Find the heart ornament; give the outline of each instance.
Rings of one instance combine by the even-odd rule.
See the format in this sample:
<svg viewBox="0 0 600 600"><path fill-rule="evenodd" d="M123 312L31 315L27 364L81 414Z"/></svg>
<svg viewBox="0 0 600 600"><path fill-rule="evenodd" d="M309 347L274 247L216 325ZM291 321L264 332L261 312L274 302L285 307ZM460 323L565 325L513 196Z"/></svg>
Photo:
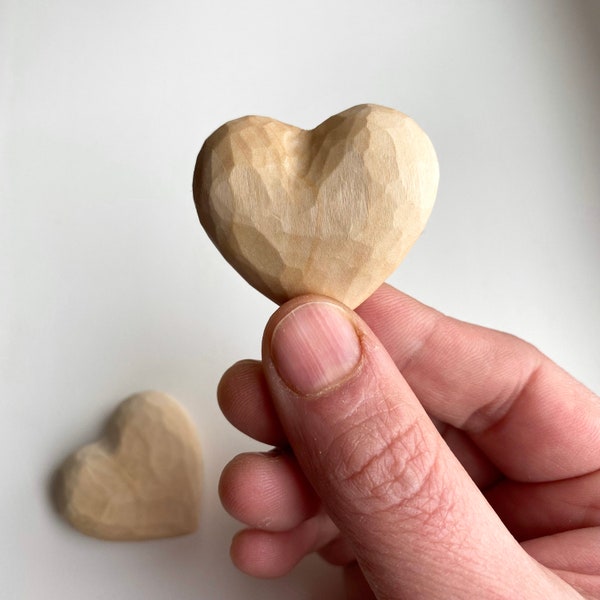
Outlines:
<svg viewBox="0 0 600 600"><path fill-rule="evenodd" d="M193 532L198 527L201 484L201 453L195 427L185 411L173 398L158 392L146 392L130 397L119 406L109 421L105 434L99 441L83 447L69 457L59 472L58 508L75 528L88 535L109 540L138 540L176 536Z"/></svg>
<svg viewBox="0 0 600 600"><path fill-rule="evenodd" d="M429 138L411 118L395 110L370 104L351 108L328 119L313 130L305 130L265 117L249 116L228 122L215 131L203 144L196 163L193 185L194 198L201 223L211 239L228 262L253 286L275 302L282 303L295 296L312 293L328 296L354 308L374 292L397 267L423 230L434 204L439 176L437 157Z"/></svg>

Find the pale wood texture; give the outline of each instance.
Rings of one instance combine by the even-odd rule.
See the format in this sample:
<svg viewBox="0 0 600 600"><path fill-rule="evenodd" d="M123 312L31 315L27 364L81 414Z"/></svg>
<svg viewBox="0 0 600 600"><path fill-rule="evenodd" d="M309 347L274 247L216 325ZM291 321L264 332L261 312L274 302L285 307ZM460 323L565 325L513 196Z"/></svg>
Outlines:
<svg viewBox="0 0 600 600"><path fill-rule="evenodd" d="M200 447L195 427L186 413L176 400L160 392L146 392L130 397L119 406L111 418L104 437L97 442L83 447L67 459L60 472L58 496L58 507L71 524L85 534L99 538L115 540L138 540L176 536L193 532L198 528L202 465Z"/></svg>
<svg viewBox="0 0 600 600"><path fill-rule="evenodd" d="M437 191L439 172L435 151L428 137L412 119L393 109L367 104L351 108L328 119L313 130L303 130L265 117L249 116L226 123L205 140L195 167L193 190L200 221L211 239L226 259L250 284L277 303L308 292L330 296L353 308L369 296L396 268L421 233L431 212Z"/></svg>

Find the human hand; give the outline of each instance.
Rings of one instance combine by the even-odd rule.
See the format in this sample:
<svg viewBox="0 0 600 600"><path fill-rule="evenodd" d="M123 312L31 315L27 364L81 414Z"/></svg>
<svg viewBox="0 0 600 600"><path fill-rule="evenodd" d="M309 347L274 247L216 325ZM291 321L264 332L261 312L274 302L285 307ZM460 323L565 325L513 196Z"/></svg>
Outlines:
<svg viewBox="0 0 600 600"><path fill-rule="evenodd" d="M285 574L306 554L317 551L328 561L344 566L349 599L447 599L500 598L511 599L600 597L600 399L527 343L509 335L453 320L384 285L354 313L326 298L306 297L290 301L275 313L265 329L262 361L237 362L221 379L218 396L223 413L239 430L279 450L238 456L224 469L219 490L226 510L249 527L235 536L231 549L233 561L242 570L254 576L273 577Z"/></svg>

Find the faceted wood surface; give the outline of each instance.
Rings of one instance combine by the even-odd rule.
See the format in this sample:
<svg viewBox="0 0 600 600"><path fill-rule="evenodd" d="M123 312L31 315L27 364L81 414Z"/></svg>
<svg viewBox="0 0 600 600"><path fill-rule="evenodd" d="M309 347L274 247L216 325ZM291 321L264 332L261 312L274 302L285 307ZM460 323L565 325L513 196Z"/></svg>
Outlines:
<svg viewBox="0 0 600 600"><path fill-rule="evenodd" d="M85 534L100 538L116 540L138 540L176 536L193 532L198 526L201 485L201 452L195 427L184 410L173 398L158 392L145 392L128 398L115 411L101 440L77 450L65 463L60 471L58 500L59 508L72 525Z"/></svg>
<svg viewBox="0 0 600 600"><path fill-rule="evenodd" d="M330 296L353 308L369 296L396 268L423 230L432 209L437 190L439 171L435 151L428 137L412 119L393 109L367 104L349 109L328 119L313 130L304 130L265 117L249 116L225 123L206 140L199 154L194 175L193 191L200 221L211 239L226 259L250 284L277 303L308 292Z"/></svg>

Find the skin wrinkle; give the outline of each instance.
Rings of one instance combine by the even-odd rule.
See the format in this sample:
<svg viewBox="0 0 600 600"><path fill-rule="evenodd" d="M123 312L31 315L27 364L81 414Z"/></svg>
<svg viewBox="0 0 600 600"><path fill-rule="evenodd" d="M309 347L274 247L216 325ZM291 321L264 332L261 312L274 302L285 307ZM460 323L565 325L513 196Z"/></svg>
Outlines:
<svg viewBox="0 0 600 600"><path fill-rule="evenodd" d="M531 457L529 439L533 434L544 444L542 458L549 451L548 465L563 456L559 442L567 443L581 436L591 446L596 433L597 410L581 414L586 401L577 388L558 376L551 361L547 361L548 372L535 372L534 352L528 346L493 332L485 333L479 344L470 339L480 334L476 328L451 327L431 344L444 345L441 354L426 349L409 353L410 343L403 346L409 368L403 372L409 384L411 377L430 395L421 399L428 408L452 425L442 425L444 437L452 436L451 449L457 446L459 460L463 453L469 456L472 449L462 445L473 443L495 456L505 451L514 455L515 474L521 473L529 461L536 459L535 446ZM485 504L463 505L462 501L471 486L471 481L463 481L457 490L450 489L454 470L445 460L442 473L435 467L441 459L435 459L428 476L432 482L423 481L423 495L431 494L437 507L425 499L419 513L431 517L424 519L426 529L408 513L408 521L400 518L400 538L396 537L396 548L401 540L406 562L398 569L398 555L391 552L393 513L386 524L373 510L360 517L358 510L348 515L347 507L349 490L345 492L341 504L332 498L331 507L335 507L334 522L344 525L344 531L353 540L359 532L361 543L353 542L353 549L361 551L361 564L375 584L382 583L381 570L386 568L393 578L390 586L379 587L381 598L407 598L405 586L414 583L409 597L423 597L423 593L433 592L436 597L478 597L468 583L471 573L487 592L486 583L491 580L493 589L485 598L554 598L550 588L555 583L549 570L540 583L533 568L530 573L517 561L510 563L511 548L508 543L498 555L501 564L505 557L511 568L503 570L503 577L494 577L488 550L506 541L503 533L484 526L474 530L478 515L485 513ZM350 436L335 439L335 443L346 443L345 452L364 451L365 440L374 448L385 446L381 431L394 414L398 414L404 422L411 419L393 411L394 396L391 387L387 399L383 383L376 391L361 392L359 383L350 379L344 382L343 389L332 389L311 409L311 399L306 400L306 408L300 409L298 420L308 419L307 427L294 428L293 433L302 434L304 444L294 437L294 447L306 450L306 444L313 446L302 457L302 462L313 474L325 462L325 479L334 478L333 485L320 485L325 494L337 485L337 465L331 460L340 449L333 446L331 440L335 431L348 428L357 420L353 437L360 443L350 444ZM507 506L509 512L521 511L523 517L530 510L532 519L543 519L548 509L569 512L561 507L577 501L578 495L570 496L567 485L562 495L546 500L543 494L530 506L524 505L519 492L515 493L513 507ZM541 557L541 563L553 564L548 540L540 539L532 555ZM394 490L394 478L389 476L381 479L378 502L385 501ZM426 325L415 326L414 321L428 323L428 319L415 319L402 326L401 337L427 329ZM562 553L567 567L572 563L577 546L573 544ZM369 408L377 422L368 427L364 414ZM459 421L469 427L471 435L454 428ZM445 459L447 452L440 440L435 449ZM440 577L435 580L424 577L429 570L439 572ZM377 376L376 369L366 360L368 376ZM590 508L581 495L580 516ZM557 595L562 590L565 598L574 596L561 586L554 588ZM580 550L583 554L592 552L591 539ZM538 460L532 468L544 471L546 462ZM430 433L423 414L419 419L425 433ZM364 563L365 552L371 552L372 565ZM492 360L491 369L480 367L480 362ZM487 430L478 428L487 421L492 425ZM572 408L560 412L559 402ZM587 487L592 495L595 483L591 481ZM549 476L561 472L551 466ZM389 436L388 445L394 447L394 436ZM579 487L573 487L573 495L584 490ZM590 590L590 582L577 588ZM289 538L289 546L296 547L295 539ZM429 528L441 538L431 538ZM564 579L573 579L574 573L567 573ZM466 378L470 369L474 371L473 378ZM324 447L332 454L323 457ZM565 462L564 471L574 468ZM439 369L445 365L447 369L439 375ZM485 405L473 410L475 403ZM278 394L277 382L272 393ZM481 552L472 552L477 545ZM447 395L443 397L446 381ZM399 505L400 515L405 507ZM361 464L357 456L355 466ZM339 407L344 418L339 417ZM385 458L378 462L385 465Z"/></svg>
<svg viewBox="0 0 600 600"><path fill-rule="evenodd" d="M403 597L403 583L407 576L411 579L419 578L419 574L429 569L425 561L436 562L447 556L465 555L465 560L460 562L461 578L452 577L453 584L452 588L447 587L445 582L434 581L422 582L419 592L414 591L410 598L430 597L441 598L450 598L461 589L460 580L464 581L467 590L468 577L466 570L473 574L488 574L489 564L470 553L465 554L466 545L457 542L451 537L457 533L446 528L432 527L429 531L422 530L403 565L402 573L398 573L397 582L394 586L395 590L390 593L390 580L384 586L378 587L378 577L371 577L371 587L378 592L377 598L396 600ZM390 531L386 530L375 534L384 540L390 540L389 544L379 546L375 562L364 559L372 553L367 545L355 544L356 551L361 567L367 575L379 571L383 563L388 563L388 572L394 572L397 559L393 540L390 536ZM506 600L507 596L488 593L486 598L496 598ZM457 562L453 560L453 569L457 569ZM448 567L449 577L452 569ZM458 597L466 597L463 593Z"/></svg>
<svg viewBox="0 0 600 600"><path fill-rule="evenodd" d="M495 397L466 416L453 420L451 413L446 415L454 426L466 429L471 440L476 441L479 435L497 432L501 434L503 426L513 413L514 407L522 401L531 390L544 366L550 363L549 359L544 359L533 346L513 336L499 332L488 332L492 335L502 337L508 336L522 345L522 354L527 357L524 365L511 361L506 352L494 352L495 345L493 338L481 341L486 348L467 350L467 354L475 355L481 353L495 355L488 361L492 368L497 364L507 371L506 382L515 379L513 372L508 373L509 369L520 368L521 372L517 385L513 386L513 390L503 389L498 392ZM427 400L427 404L440 405L441 415L453 409L443 397L443 382L439 382L426 391L431 397L424 398L418 382L426 367L428 357L425 349L431 344L435 346L455 346L454 342L449 342L448 323L451 330L465 326L459 321L449 323L441 313L434 313L432 319L433 325L427 327L427 333L419 338L431 341L427 343L419 343L419 350L400 356L396 353L395 362L421 401ZM497 378L499 374L492 372L479 377L474 383L473 394L480 395L485 388L485 381L487 377ZM461 338L465 337L457 332L458 350L464 352L465 348L461 346ZM561 466L560 456L555 456L550 462ZM434 340L437 335L442 335L441 343ZM389 301L387 310L394 306ZM420 328L428 319L422 319ZM489 453L483 452L485 456L491 457ZM451 379L450 385L456 385Z"/></svg>
<svg viewBox="0 0 600 600"><path fill-rule="evenodd" d="M438 534L448 531L448 524L444 516L452 513L452 507L450 504L446 504L446 509L441 512L439 510L439 506L434 508L433 510L429 508L426 510L420 509L419 513L426 516L425 522L424 524L428 526L428 529L434 530ZM380 451L379 461L377 455L370 458L374 464L381 461L381 457L385 455L388 451L389 446L385 446L387 447ZM427 483L428 479L434 480L432 469L428 469L426 477L422 481L423 485L428 485ZM392 447L398 445L398 438L402 439L400 433L397 437L393 437L389 443ZM383 410L377 414L380 421L384 420L388 420L385 416L387 411ZM361 429L364 424L369 419L365 419L353 428L355 429ZM368 470L372 471L374 467L366 465L368 466L363 466L363 470ZM445 527L439 527L439 522L444 523ZM364 444L361 444L359 440L358 447L364 447ZM331 447L334 447L334 445L330 443L329 449L331 452ZM355 414L356 410L349 414ZM358 486L364 489L365 489L365 486ZM374 514L371 510L368 514ZM393 485L393 483L387 482L388 484ZM332 464L336 464L335 460ZM458 549L454 548L453 550L455 551ZM405 440L403 444L405 447ZM358 477L359 470L356 477ZM367 432L370 433L371 429ZM372 484L370 488L373 488ZM348 417L346 415L346 420ZM428 497L430 495L425 495ZM385 398L385 395L382 397ZM373 437L377 436L370 436Z"/></svg>
<svg viewBox="0 0 600 600"><path fill-rule="evenodd" d="M412 504L414 508L411 517L425 517L424 521L430 521L441 506L417 506L415 499L431 500L436 494L422 492L436 480L432 475L436 467L440 448L438 446L433 453L426 446L419 421L414 420L407 426L401 428L395 427L390 436L389 423L400 423L391 417L388 412L383 411L377 415L371 415L366 417L344 433L344 441L337 438L329 445L328 454L335 454L324 458L330 464L340 464L353 465L344 472L338 471L336 476L341 485L338 489L350 486L353 491L347 493L356 500L356 490L360 492L359 500L370 504L377 503L377 506L368 506L366 512L370 514L384 513L395 507L400 507L404 513ZM358 448L363 456L366 448L370 448L366 459L354 460L358 455ZM345 461L336 460L338 455L345 456ZM345 450L348 444L353 450L350 454ZM408 478L414 482L409 486L405 485ZM382 433L388 438L382 445ZM437 518L437 527L444 520ZM394 473L393 477L389 479L389 473ZM427 458L426 464L422 461Z"/></svg>
<svg viewBox="0 0 600 600"><path fill-rule="evenodd" d="M558 575L572 586L574 590L580 594L585 600L597 600L600 593L600 584L595 581L597 579L593 576L589 576L585 574L575 573L571 571L565 571L558 569L553 569L554 573ZM592 594L588 594L589 590L593 590Z"/></svg>
<svg viewBox="0 0 600 600"><path fill-rule="evenodd" d="M600 500L596 499L595 504L582 505L581 502L573 502L568 498L562 499L562 504L570 507L582 509L583 513L580 520L582 526L589 526L598 522L598 514L600 510Z"/></svg>
<svg viewBox="0 0 600 600"><path fill-rule="evenodd" d="M454 415L448 411L451 407L447 406L448 402L445 398L446 386L457 387L463 377L462 373L457 374L450 372L446 375L451 378L447 381L439 381L430 391L431 395L439 397L437 402L442 404L442 411L447 412L446 418L454 426L464 430L477 431L483 430L492 425L497 412L502 410L502 406L510 394L501 389L496 396L473 408L471 412L463 415ZM459 334L453 335L453 330L459 328L459 322L450 321L450 331L443 334L439 331L435 332L444 340L451 337L453 341L445 344L430 341L433 347L440 346L446 346L446 354L451 355L455 350L467 355L467 359L472 356L490 356L486 363L486 370L478 372L476 377L471 376L471 382L470 387L466 387L466 396L467 404L472 404L473 400L469 401L469 396L475 396L481 388L487 388L487 382L495 377L498 365L503 363L503 357L498 355L491 340L479 340L477 344L467 343L465 349L465 343ZM422 370L421 363L428 357L426 356L416 363L415 371ZM411 373L406 373L407 380L411 380Z"/></svg>
<svg viewBox="0 0 600 600"><path fill-rule="evenodd" d="M507 495L500 507L501 516L517 539L521 541L572 529L586 528L598 524L600 517L600 504L594 492L599 487L600 471L591 474L558 481L536 484L518 483L507 480L485 492L487 498L494 507L498 493ZM538 504L546 507L547 518L538 522L532 528L529 512L520 515L518 511L521 498L526 491L530 489L530 498ZM597 480L588 484L591 489L577 490L577 485L591 477ZM558 516L561 526L557 526L557 515L570 515L568 521ZM515 515L520 516L515 520Z"/></svg>
<svg viewBox="0 0 600 600"><path fill-rule="evenodd" d="M589 526L598 522L598 512L600 508L600 503L597 499L594 505L588 503L582 504L581 499L574 499L570 496L565 496L556 500L556 504L564 506L571 509L579 509L580 513L578 520L574 516L570 524L572 529L576 527L580 528ZM577 512L569 511L576 515L577 515Z"/></svg>
<svg viewBox="0 0 600 600"><path fill-rule="evenodd" d="M372 386L364 386L371 391L368 397L363 396L355 398L352 406L346 406L347 410L340 418L334 430L343 432L340 436L331 440L321 451L330 464L341 465L352 462L357 453L363 453L365 444L361 440L364 436L364 431L371 430L378 416L389 413L389 403L387 399L388 393L381 385L379 378L370 369L364 368L363 377L368 377L372 382ZM378 403L387 405L380 412L373 414L367 414L356 422L356 414L361 411L363 406L372 403L372 396L382 399ZM342 481L349 476L341 472L338 478ZM374 440L381 440L381 435L371 436ZM361 469L360 465L354 470ZM353 423L350 427L346 423ZM345 451L348 446L350 451ZM344 456L344 460L339 459ZM330 457L331 453L335 456ZM360 434L363 429L363 435Z"/></svg>
<svg viewBox="0 0 600 600"><path fill-rule="evenodd" d="M324 454L328 464L342 464L346 461L335 460L336 455L349 455L351 463L358 450L363 453L366 446L365 437L376 441L376 448L374 452L370 452L367 461L353 467L353 472L336 474L337 478L351 482L360 478L368 478L372 480L362 485L353 482L353 487L372 492L382 503L385 507L375 509L375 512L384 511L390 506L410 503L410 499L417 497L431 477L433 463L425 466L409 467L416 473L422 473L415 477L415 485L407 496L406 492L398 495L396 490L395 497L391 502L385 498L389 491L396 487L403 477L395 477L393 482L385 479L387 473L400 471L405 475L409 463L432 455L423 448L423 434L414 435L420 426L414 420L409 427L403 427L400 431L396 430L382 449L378 443L382 438L382 432L389 437L389 424L399 423L406 419L393 419L390 415L390 408L393 413L401 408L389 401L387 391L381 388L380 379L371 373L374 386L365 386L376 391L371 393L381 399L382 410L374 415L368 415L349 429L342 423L356 418L356 413L364 402L371 403L367 398L357 401L344 416L340 425L334 429L345 431L343 436L347 441L336 438L318 453ZM430 523L439 507L420 508L414 514L423 513ZM408 455L407 462L397 469L397 463L399 456ZM443 514L448 514L449 507L436 522L443 521ZM410 437L416 440L409 443L407 452L407 441ZM344 447L350 445L351 453L346 452ZM388 462L395 463L394 468L389 468ZM439 448L433 456L437 459ZM360 438L357 443L357 430ZM421 452L414 450L421 447ZM328 456L334 452L335 457Z"/></svg>
<svg viewBox="0 0 600 600"><path fill-rule="evenodd" d="M391 356L399 371L402 373L406 370L408 371L414 362L418 360L421 355L423 350L429 347L431 341L439 332L440 326L447 317L441 313L435 313L435 317L431 319L427 326L427 331L416 340L411 351L403 356L401 361L392 351ZM397 318L398 322L402 320L403 316L399 315Z"/></svg>
<svg viewBox="0 0 600 600"><path fill-rule="evenodd" d="M557 367L552 361L543 355L534 352L533 357L537 358L528 375L521 385L517 389L514 398L508 400L510 405L502 417L481 434L500 436L505 429L510 429L513 425L510 421L516 414L520 415L535 402L540 406L545 407L543 398L547 394L550 399L555 391L554 385L563 386L562 380L553 380L552 373ZM548 478L536 476L530 478L527 473L509 473L510 478L516 481L529 482L558 481L591 474L597 470L597 466L574 474L564 467L562 453L556 451L554 454L546 453L544 470L553 473ZM572 380L567 388L561 391L573 400L572 412L577 410L576 406L581 398L580 390L576 389L578 382ZM565 397L565 402L561 407L551 403L547 408L555 411L566 408L570 404ZM557 416L563 420L569 421L574 418L571 413L567 412ZM549 415L543 415L543 422L551 420ZM591 391L587 391L590 399L596 397ZM559 438L556 442L558 450L558 445L564 441ZM566 471L565 477L560 476L560 471ZM571 437L577 436L578 431L573 431ZM597 429L595 438L599 438L600 434Z"/></svg>
<svg viewBox="0 0 600 600"><path fill-rule="evenodd" d="M420 336L418 344L412 351L401 357L401 361L398 356L393 357L396 364L400 372L406 377L407 381L411 384L411 369L421 370L421 365L427 357L421 355L432 344L431 340L440 335L440 329L444 328L448 318L441 313L436 313L435 316L427 326L427 330L424 335ZM495 419L502 418L510 408L509 404L505 408L502 406L505 400L501 398L497 398L482 406L480 406L464 419L462 423L454 423L453 425L462 429L475 432L482 431L494 424ZM483 417L484 424L478 424L477 421ZM495 416L497 411L503 414L499 417ZM500 405L496 408L492 408L496 405ZM415 391L419 397L418 390Z"/></svg>
<svg viewBox="0 0 600 600"><path fill-rule="evenodd" d="M426 322L427 331L419 336L418 341L408 353L404 347L404 351L401 355L391 349L393 358L399 370L405 377L417 395L421 396L418 384L414 386L413 373L427 370L423 365L427 360L426 348L448 346L448 344L442 344L433 342L437 336L448 340L453 329L459 329L466 324L450 318L437 311L418 321L421 329ZM483 430L494 425L493 418L500 418L496 414L496 410L503 412L501 407L492 410L490 406L500 404L516 396L516 392L508 393L501 391L496 398L479 407L460 422L452 422L454 426L474 431ZM403 321L403 315L393 312L394 303L391 299L384 303L386 310L374 312L367 309L365 314L383 315L388 311L392 314L385 314L387 318L397 321ZM518 341L531 348L530 356L534 361L539 359L533 346L521 340ZM486 342L487 352L493 354L494 345L491 340ZM492 357L489 362L491 370L501 357ZM465 337L458 332L456 338L459 342ZM477 424L477 419L483 416L484 424ZM481 349L474 348L472 353L482 353ZM449 343L448 354L452 349L455 343ZM494 332L500 335L510 335L500 332ZM478 384L482 385L485 381L485 377ZM521 385L525 387L526 381ZM507 413L510 407L506 407ZM517 340L514 336L510 336ZM535 364L531 369L535 368Z"/></svg>
<svg viewBox="0 0 600 600"><path fill-rule="evenodd" d="M515 389L507 396L503 397L499 395L477 409L473 411L459 428L472 435L488 433L496 428L502 428L507 418L509 418L516 404L521 401L539 377L545 365L545 361L542 356L538 356L534 362L525 378L518 381L515 385Z"/></svg>
<svg viewBox="0 0 600 600"><path fill-rule="evenodd" d="M372 385L364 386L371 391L370 395L380 399L381 410L377 413L367 415L349 428L344 423L353 420L363 404L374 404L367 398L360 398L343 417L335 429L343 431L342 440L338 437L331 441L323 451L328 464L343 465L347 473L339 472L335 475L343 485L350 483L353 488L360 490L365 499L371 496L382 501L383 508L371 509L377 512L384 511L392 505L385 499L391 489L398 488L398 482L406 478L406 472L409 468L413 471L415 484L408 493L398 494L398 489L394 490L393 505L410 504L410 500L419 496L430 475L439 454L439 447L433 454L425 447L419 421L413 419L408 426L399 426L405 419L405 414L395 419L392 413L401 412L401 407L389 400L389 392L382 387L380 378L374 373L369 373ZM430 457L429 464L415 467L416 461L422 461L423 457ZM365 456L365 448L373 448L373 441L375 447L367 453L367 457L356 461L358 454ZM393 481L387 480L387 474L392 472L397 474ZM345 460L337 460L337 456L343 456ZM388 438L382 447L380 442ZM401 487L407 488L405 481Z"/></svg>
<svg viewBox="0 0 600 600"><path fill-rule="evenodd" d="M422 436L414 433L421 430L418 422L413 422L408 427L399 429L393 432L383 446L374 448L364 463L346 477L343 483L349 483L357 490L362 490L362 500L376 500L382 503L374 512L386 512L392 505L409 503L413 499L420 494L430 471L431 464L424 467L421 463L424 456L427 456L427 450L423 448ZM395 493L400 481L406 491L400 495L393 494L393 504L388 503L387 500L392 489ZM394 477L388 478L390 473L394 473ZM385 425L380 428L385 431ZM411 482L408 486L407 479Z"/></svg>
<svg viewBox="0 0 600 600"><path fill-rule="evenodd" d="M402 522L394 519L395 532L400 532L402 523L406 524L407 531L419 531L419 538L436 547L436 554L443 545L445 553L457 554L464 550L463 536L457 536L457 528L461 525L453 517L457 509L454 492L452 486L440 486L440 479L443 475L438 448L430 459L431 464L423 471L421 466L416 470L421 470L415 486L411 487L409 494L403 493L399 495L395 491L405 487L402 479L415 460L421 461L422 456L417 456L404 467L404 471L395 474L394 478L380 485L382 490L373 489L373 494L379 497L393 498L393 502L384 502L381 508L372 511L370 515L403 515ZM389 530L381 532L389 537ZM428 451L422 450L423 456Z"/></svg>

